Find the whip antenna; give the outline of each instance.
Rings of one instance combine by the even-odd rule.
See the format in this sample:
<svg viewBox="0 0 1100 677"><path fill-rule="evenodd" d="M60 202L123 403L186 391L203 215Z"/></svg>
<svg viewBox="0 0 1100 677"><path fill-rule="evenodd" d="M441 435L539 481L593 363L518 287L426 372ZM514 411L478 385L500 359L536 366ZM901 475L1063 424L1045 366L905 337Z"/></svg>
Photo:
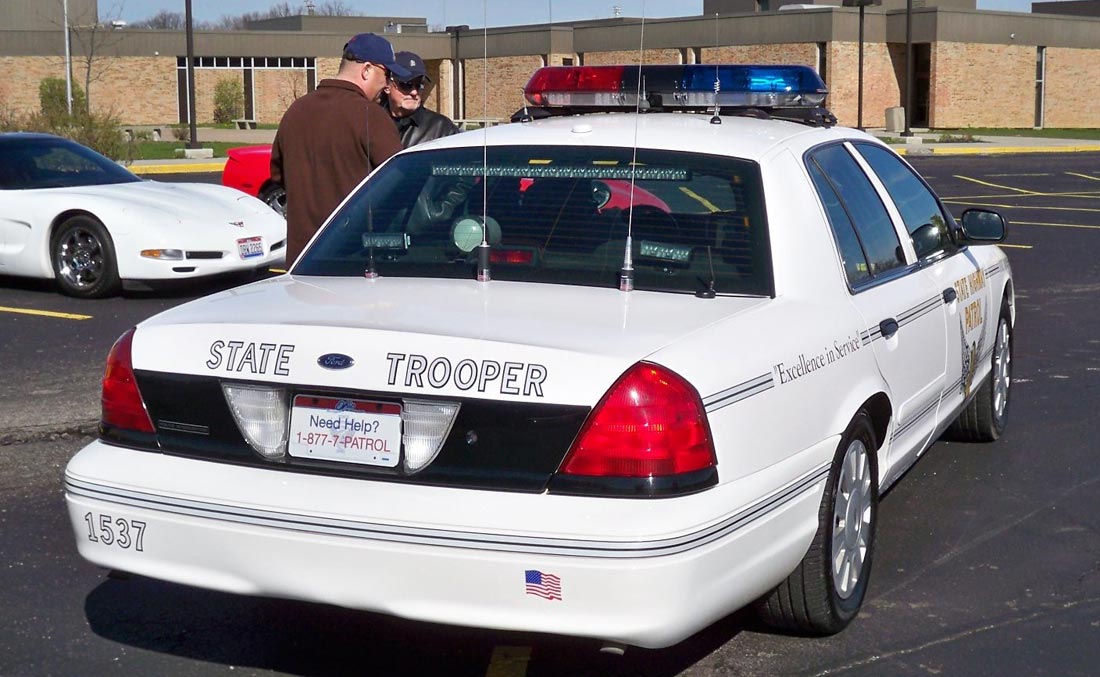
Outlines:
<svg viewBox="0 0 1100 677"><path fill-rule="evenodd" d="M642 70L644 63L644 44L645 4L643 0L640 33L638 79L636 94L636 101L634 139L632 155L628 215L628 224L623 263L620 273L620 291L629 292L634 289L634 269L632 261L632 225L636 176L638 139L638 131L642 94L642 85L643 79Z"/></svg>
<svg viewBox="0 0 1100 677"><path fill-rule="evenodd" d="M720 110L719 105L719 94L721 87L719 73L719 66L716 62L715 67L715 78L713 86L714 92L714 108L713 115L709 122L712 124L721 124ZM719 14L716 12L714 15L715 40L714 45L716 51L719 43L718 30L718 20Z"/></svg>
<svg viewBox="0 0 1100 677"><path fill-rule="evenodd" d="M482 233L482 241L477 249L477 280L482 283L491 281L490 258L490 247L488 239L487 200L487 166L488 90L487 32L487 1L483 0L483 122L483 167L482 186L483 196L481 229Z"/></svg>

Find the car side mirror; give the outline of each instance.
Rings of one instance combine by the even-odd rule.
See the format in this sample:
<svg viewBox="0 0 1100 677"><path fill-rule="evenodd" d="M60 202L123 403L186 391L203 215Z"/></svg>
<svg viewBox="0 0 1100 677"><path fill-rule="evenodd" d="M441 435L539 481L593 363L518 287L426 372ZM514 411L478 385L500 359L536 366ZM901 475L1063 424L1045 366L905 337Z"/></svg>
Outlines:
<svg viewBox="0 0 1100 677"><path fill-rule="evenodd" d="M1007 237L1007 221L1001 214L995 211L981 208L972 208L964 211L959 221L961 234L964 241L975 242L1001 242Z"/></svg>

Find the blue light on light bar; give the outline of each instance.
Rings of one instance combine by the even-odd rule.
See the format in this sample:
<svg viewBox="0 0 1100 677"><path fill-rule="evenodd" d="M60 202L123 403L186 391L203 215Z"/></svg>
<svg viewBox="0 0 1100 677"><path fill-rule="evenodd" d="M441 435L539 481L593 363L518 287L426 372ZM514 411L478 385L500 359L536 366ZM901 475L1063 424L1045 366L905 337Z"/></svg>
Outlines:
<svg viewBox="0 0 1100 677"><path fill-rule="evenodd" d="M533 105L545 107L620 109L658 107L664 109L703 109L717 105L721 107L809 108L822 106L828 91L817 72L805 65L769 65L691 64L683 65L548 67L537 70L524 90L527 100Z"/></svg>

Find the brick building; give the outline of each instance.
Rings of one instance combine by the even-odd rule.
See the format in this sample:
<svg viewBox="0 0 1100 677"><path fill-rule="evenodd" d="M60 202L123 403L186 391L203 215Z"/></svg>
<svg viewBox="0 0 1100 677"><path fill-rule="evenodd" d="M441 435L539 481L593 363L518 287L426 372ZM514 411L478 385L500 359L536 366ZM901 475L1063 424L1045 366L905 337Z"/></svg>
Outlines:
<svg viewBox="0 0 1100 677"><path fill-rule="evenodd" d="M398 50L412 50L424 56L436 85L427 104L458 120L505 119L522 105L521 89L534 69L542 65L633 63L801 63L816 68L831 90L827 104L843 124L855 125L859 116L859 8L788 0L705 0L703 16L645 20L644 52L639 56L641 20L628 18L482 29L451 27L445 32L428 32L426 19L415 17L295 17L255 22L242 32L197 31L194 38L196 114L199 123L212 119L214 85L224 78L240 82L245 93L245 117L267 123L277 122L289 103L335 72L343 44L352 33L369 31L387 35ZM912 127L1100 127L1100 18L1100 13L1028 14L976 10L974 0L915 0L911 16L913 75ZM167 125L188 121L186 43L183 31L136 30L97 23L97 0L69 0L73 79L87 88L91 107L112 112L127 125ZM58 1L10 0L0 4L0 113L38 108L38 82L45 77L64 77L64 41ZM864 7L864 79L862 117L865 126L884 127L887 109L904 105L906 86L906 0L880 0L882 4Z"/></svg>

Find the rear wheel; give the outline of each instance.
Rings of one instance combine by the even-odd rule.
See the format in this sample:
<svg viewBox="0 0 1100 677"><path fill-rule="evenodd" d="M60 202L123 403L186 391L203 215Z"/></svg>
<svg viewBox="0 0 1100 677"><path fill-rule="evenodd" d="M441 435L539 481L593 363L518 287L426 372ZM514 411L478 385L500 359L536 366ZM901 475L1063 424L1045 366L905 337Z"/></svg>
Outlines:
<svg viewBox="0 0 1100 677"><path fill-rule="evenodd" d="M272 184L262 190L258 197L274 210L285 217L286 215L286 190L281 186L276 184Z"/></svg>
<svg viewBox="0 0 1100 677"><path fill-rule="evenodd" d="M801 632L824 635L839 632L857 615L865 595L870 573L877 515L878 494L875 433L869 415L862 410L855 417L844 434L835 456L819 511L819 526L809 550L793 573L771 593L757 603L756 609L762 620L775 627Z"/></svg>
<svg viewBox="0 0 1100 677"><path fill-rule="evenodd" d="M948 434L951 439L968 442L989 442L997 440L1003 433L1007 423L1012 357L1012 332L1008 307L1003 305L999 318L992 358L991 371L974 397L949 428Z"/></svg>
<svg viewBox="0 0 1100 677"><path fill-rule="evenodd" d="M92 216L81 215L69 218L57 228L51 240L51 259L56 279L61 291L68 295L81 298L97 298L111 295L119 291L120 283L113 243L104 226Z"/></svg>

